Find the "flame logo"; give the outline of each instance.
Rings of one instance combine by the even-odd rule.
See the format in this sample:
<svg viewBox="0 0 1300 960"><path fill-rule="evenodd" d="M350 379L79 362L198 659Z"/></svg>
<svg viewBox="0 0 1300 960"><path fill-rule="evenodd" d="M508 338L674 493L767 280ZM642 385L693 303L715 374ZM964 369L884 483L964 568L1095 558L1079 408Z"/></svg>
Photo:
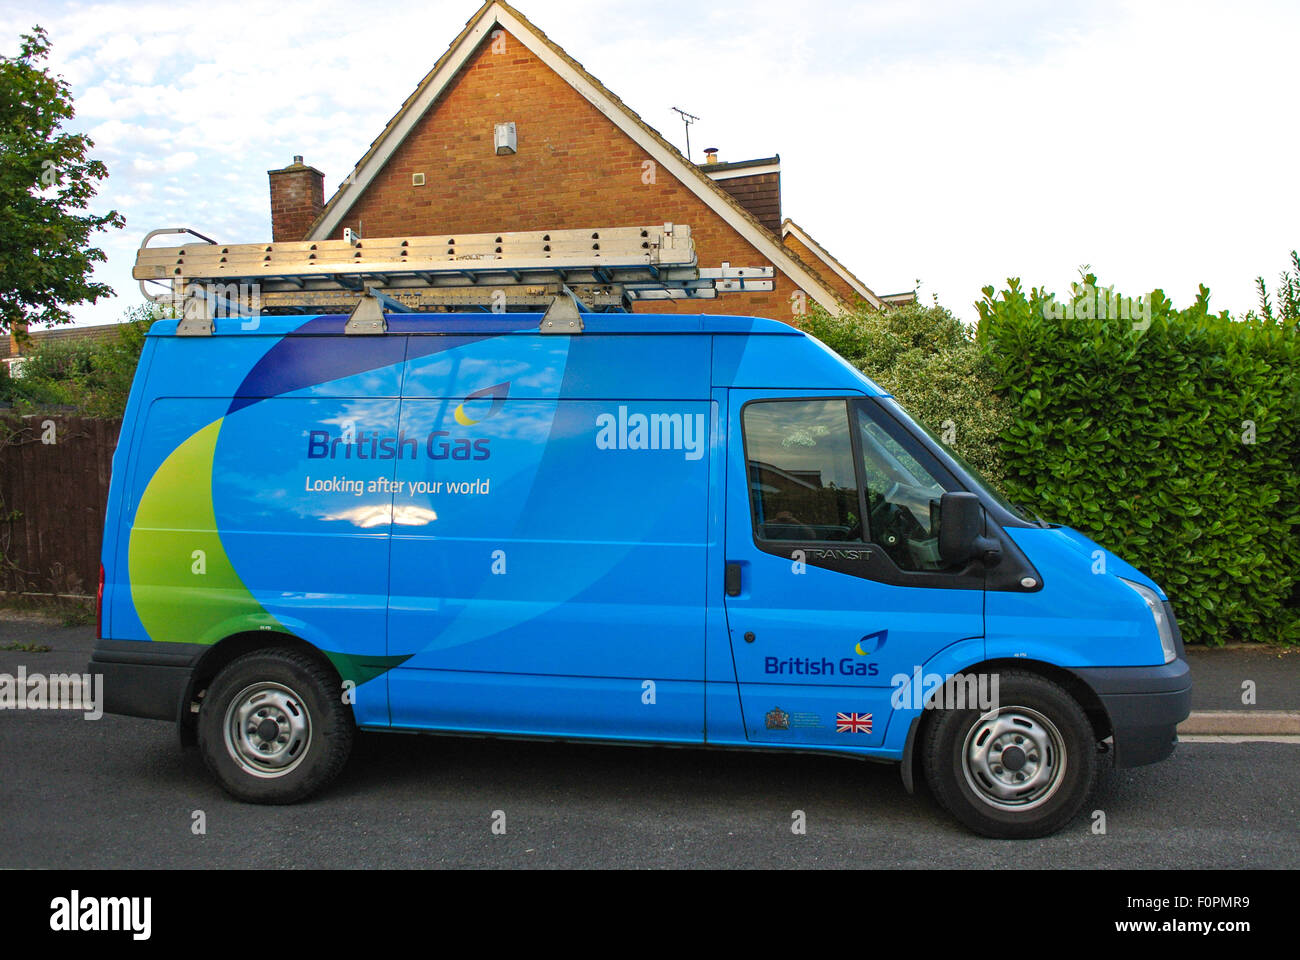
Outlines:
<svg viewBox="0 0 1300 960"><path fill-rule="evenodd" d="M886 643L888 631L887 629L868 634L855 644L855 651L858 655L866 656L880 649Z"/></svg>
<svg viewBox="0 0 1300 960"><path fill-rule="evenodd" d="M453 412L455 420L459 425L468 427L495 416L499 413L508 394L509 381L480 389L470 394L457 406ZM466 404L491 397L491 403L487 411L477 418L472 418L465 411Z"/></svg>

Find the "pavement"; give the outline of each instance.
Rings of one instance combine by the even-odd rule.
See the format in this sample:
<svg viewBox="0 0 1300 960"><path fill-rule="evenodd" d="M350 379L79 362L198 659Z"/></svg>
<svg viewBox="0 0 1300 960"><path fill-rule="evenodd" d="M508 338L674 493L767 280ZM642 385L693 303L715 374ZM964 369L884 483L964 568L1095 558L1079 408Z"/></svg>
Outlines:
<svg viewBox="0 0 1300 960"><path fill-rule="evenodd" d="M1246 644L1234 644L1221 647L1188 647L1187 654L1193 683L1191 716L1179 726L1179 738L1227 736L1280 737L1300 737L1300 649Z"/></svg>
<svg viewBox="0 0 1300 960"><path fill-rule="evenodd" d="M1178 729L1182 738L1227 737L1300 738L1300 649L1235 643L1219 648L1189 647L1187 653L1193 681L1192 714ZM66 627L36 614L0 609L0 673L23 661L30 671L83 673L95 640L95 626ZM11 643L50 646L50 652L28 653L4 649Z"/></svg>

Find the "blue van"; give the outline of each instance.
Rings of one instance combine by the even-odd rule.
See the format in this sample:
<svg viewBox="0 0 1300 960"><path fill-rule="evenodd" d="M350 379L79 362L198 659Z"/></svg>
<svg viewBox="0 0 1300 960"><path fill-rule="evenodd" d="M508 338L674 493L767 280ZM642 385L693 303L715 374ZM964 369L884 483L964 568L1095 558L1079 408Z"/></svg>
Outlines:
<svg viewBox="0 0 1300 960"><path fill-rule="evenodd" d="M1042 521L1007 502L879 388L815 339L782 322L744 317L587 314L580 332L542 333L540 314L393 314L379 335L348 334L345 316L269 317L194 337L161 320L147 337L115 454L103 547L99 637L89 669L103 675L107 712L175 721L226 790L246 802L291 803L318 791L345 766L356 728L828 753L900 764L908 790L920 775L953 816L981 834L1009 837L1045 835L1069 823L1089 797L1104 752L1125 768L1168 757L1190 705L1189 672L1171 605L1154 581L1075 531Z"/></svg>

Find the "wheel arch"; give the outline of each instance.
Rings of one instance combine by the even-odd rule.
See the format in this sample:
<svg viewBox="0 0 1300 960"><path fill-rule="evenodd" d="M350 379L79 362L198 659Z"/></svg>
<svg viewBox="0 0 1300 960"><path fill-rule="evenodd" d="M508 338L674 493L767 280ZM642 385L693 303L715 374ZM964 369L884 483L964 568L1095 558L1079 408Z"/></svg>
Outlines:
<svg viewBox="0 0 1300 960"><path fill-rule="evenodd" d="M1093 729L1095 739L1100 742L1112 734L1111 719L1100 698L1087 683L1069 670L1044 661L1025 658L994 658L972 664L955 673L999 672L1009 670L1034 674L1057 683L1079 704ZM909 744L912 748L905 753L909 768L904 775L904 782L925 782L921 765L921 749L938 712L928 708L922 710L914 721L914 730L909 732ZM939 692L937 689L927 701L927 706Z"/></svg>
<svg viewBox="0 0 1300 960"><path fill-rule="evenodd" d="M336 677L341 678L336 667L320 649L302 638L290 633L257 630L234 633L215 643L203 655L195 666L179 706L178 719L178 731L183 747L197 744L197 707L210 684L225 667L240 657L256 651L276 648L287 649L306 654L329 670Z"/></svg>

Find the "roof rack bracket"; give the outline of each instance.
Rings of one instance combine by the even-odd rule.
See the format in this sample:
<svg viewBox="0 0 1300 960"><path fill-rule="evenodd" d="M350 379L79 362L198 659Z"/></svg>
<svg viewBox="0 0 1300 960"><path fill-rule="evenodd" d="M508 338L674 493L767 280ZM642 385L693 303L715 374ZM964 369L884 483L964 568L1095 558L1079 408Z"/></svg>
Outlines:
<svg viewBox="0 0 1300 960"><path fill-rule="evenodd" d="M386 333L388 328L385 312L385 308L401 310L401 304L372 287L367 286L361 298L351 312L345 325L345 335L380 335Z"/></svg>
<svg viewBox="0 0 1300 960"><path fill-rule="evenodd" d="M177 323L176 336L212 336L215 332L213 302L206 296L191 294L184 299L180 318Z"/></svg>
<svg viewBox="0 0 1300 960"><path fill-rule="evenodd" d="M551 302L540 323L539 332L543 334L570 334L583 332L584 328L582 317L583 308L571 289L567 285L563 285L561 291Z"/></svg>

